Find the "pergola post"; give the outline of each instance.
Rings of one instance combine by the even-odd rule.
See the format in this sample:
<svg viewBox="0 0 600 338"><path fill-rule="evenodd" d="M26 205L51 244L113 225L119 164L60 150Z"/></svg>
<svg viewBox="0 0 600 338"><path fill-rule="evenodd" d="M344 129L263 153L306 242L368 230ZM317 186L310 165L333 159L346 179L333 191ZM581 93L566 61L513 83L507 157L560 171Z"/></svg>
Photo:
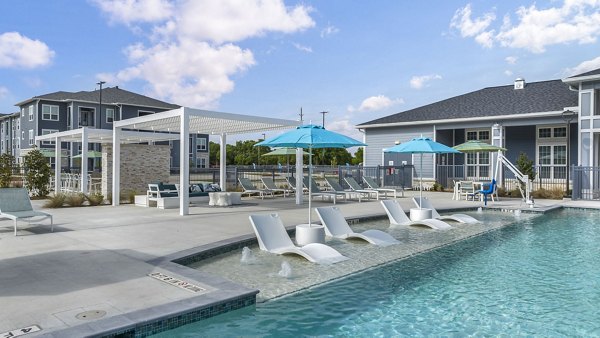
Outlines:
<svg viewBox="0 0 600 338"><path fill-rule="evenodd" d="M303 148L297 148L296 151L296 194L295 192L296 200L296 204L299 205L303 203Z"/></svg>
<svg viewBox="0 0 600 338"><path fill-rule="evenodd" d="M189 115L185 108L181 108L180 119L180 185L179 189L180 205L180 214L181 216L189 214L189 159Z"/></svg>
<svg viewBox="0 0 600 338"><path fill-rule="evenodd" d="M112 205L117 207L120 203L120 141L122 129L118 127L113 127L113 153L112 184Z"/></svg>
<svg viewBox="0 0 600 338"><path fill-rule="evenodd" d="M220 165L220 186L223 191L227 191L226 182L226 135L227 134L223 133L220 136L220 157L219 161Z"/></svg>
<svg viewBox="0 0 600 338"><path fill-rule="evenodd" d="M60 192L61 184L61 166L62 162L61 155L61 144L60 139L59 137L55 137L55 171L54 169L55 178L54 187L55 195L59 193Z"/></svg>
<svg viewBox="0 0 600 338"><path fill-rule="evenodd" d="M81 193L87 193L88 177L87 178L88 165L87 161L88 143L88 131L86 127L82 128L81 137L82 150L81 157Z"/></svg>

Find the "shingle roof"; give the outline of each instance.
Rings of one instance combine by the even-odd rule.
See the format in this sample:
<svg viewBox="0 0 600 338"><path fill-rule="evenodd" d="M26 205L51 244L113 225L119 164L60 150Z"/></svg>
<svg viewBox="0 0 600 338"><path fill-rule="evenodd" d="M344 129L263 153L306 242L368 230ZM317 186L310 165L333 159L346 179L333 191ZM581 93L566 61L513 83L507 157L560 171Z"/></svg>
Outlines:
<svg viewBox="0 0 600 338"><path fill-rule="evenodd" d="M524 89L515 90L513 85L486 88L413 109L391 115L360 124L357 127L375 124L383 124L403 122L410 122L494 116L513 115L554 111L561 111L566 107L578 106L578 93L570 90L569 85L559 80L548 81L527 83Z"/></svg>
<svg viewBox="0 0 600 338"><path fill-rule="evenodd" d="M600 68L598 69L592 70L587 72L576 75L569 77L569 79L571 78L575 78L579 77L595 75L600 75Z"/></svg>
<svg viewBox="0 0 600 338"><path fill-rule="evenodd" d="M102 102L108 104L123 104L171 109L179 108L180 106L162 101L115 87L109 87L102 90ZM91 91L70 92L62 91L36 96L17 105L37 99L43 99L57 101L77 101L98 102L99 100L100 90L95 90Z"/></svg>

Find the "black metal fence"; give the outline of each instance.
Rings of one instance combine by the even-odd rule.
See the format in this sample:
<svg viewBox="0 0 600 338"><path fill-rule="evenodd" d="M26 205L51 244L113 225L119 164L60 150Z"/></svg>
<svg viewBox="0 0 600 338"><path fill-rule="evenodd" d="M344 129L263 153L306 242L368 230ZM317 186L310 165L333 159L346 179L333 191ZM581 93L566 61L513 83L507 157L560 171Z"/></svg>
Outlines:
<svg viewBox="0 0 600 338"><path fill-rule="evenodd" d="M573 183L572 200L600 200L600 167L594 167L572 166L572 181Z"/></svg>
<svg viewBox="0 0 600 338"><path fill-rule="evenodd" d="M378 182L384 186L408 189L412 187L413 172L414 168L411 164L402 166L375 166L371 167L357 166L313 166L313 177L319 185L326 186L325 177L335 177L343 187L349 188L343 177L352 177L361 184L363 184L362 176L367 176L373 178ZM238 178L243 177L248 178L258 187L262 186L261 177L269 177L273 179L278 186L287 186L286 178L291 178L295 179L296 171L296 166L261 165L259 166L228 166L226 173L226 182L228 190L240 190ZM205 169L190 169L190 183L220 183L220 175L219 168L209 168ZM179 169L171 168L171 181L176 181L179 174ZM303 167L303 175L308 175L308 166Z"/></svg>

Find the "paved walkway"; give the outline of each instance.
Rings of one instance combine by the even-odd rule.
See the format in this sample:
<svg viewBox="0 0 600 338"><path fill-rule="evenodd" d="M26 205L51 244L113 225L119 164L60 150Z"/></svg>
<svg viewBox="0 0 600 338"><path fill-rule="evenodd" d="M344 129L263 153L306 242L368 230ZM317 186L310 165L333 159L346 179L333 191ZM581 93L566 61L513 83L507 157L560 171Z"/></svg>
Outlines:
<svg viewBox="0 0 600 338"><path fill-rule="evenodd" d="M243 198L244 205L224 208L203 206L189 208L191 215L183 217L178 215L178 209L168 210L137 207L133 205L51 209L47 211L54 215L55 225L53 234L49 230L49 226L21 224L18 237L13 236L12 221L0 221L0 333L35 325L43 329L39 332L28 336L47 334L57 330L84 325L86 332L104 329L94 326L96 316L107 318L182 301L196 301L205 302L237 292L248 292L252 291L212 276L205 276L193 270L170 263L169 268L164 265L164 257L190 251L196 247L243 236L253 235L248 216L253 213L278 212L287 227L307 222L307 204L296 206L293 197L271 199ZM345 217L385 214L379 202L358 202L337 203ZM450 193L426 193L439 210L478 207L479 202L453 201ZM153 272L161 272L197 285L205 289L197 294L168 284L147 276ZM600 207L598 202L544 201L535 201L538 207L565 205L584 207ZM505 208L520 208L519 200L504 199L489 206ZM406 211L413 206L409 198L414 193L407 191L407 197L398 200ZM312 206L332 205L317 199ZM34 201L39 209L42 203Z"/></svg>

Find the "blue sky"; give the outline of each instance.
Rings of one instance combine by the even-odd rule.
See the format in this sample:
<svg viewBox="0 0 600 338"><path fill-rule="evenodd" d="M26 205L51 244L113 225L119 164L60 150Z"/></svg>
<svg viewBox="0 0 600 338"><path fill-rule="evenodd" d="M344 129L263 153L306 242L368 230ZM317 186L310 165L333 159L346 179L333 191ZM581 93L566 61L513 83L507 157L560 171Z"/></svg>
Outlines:
<svg viewBox="0 0 600 338"><path fill-rule="evenodd" d="M33 96L58 91L94 90L97 81L182 105L227 112L292 119L297 119L302 106L306 121L321 122L321 111L327 111L326 127L360 139L360 134L353 127L357 124L485 87L511 84L516 77L523 77L529 82L561 78L600 67L600 0L548 1L365 1L333 0L312 1L254 0L87 0L56 0L50 1L8 0L0 2L0 113L16 112L15 103Z"/></svg>

